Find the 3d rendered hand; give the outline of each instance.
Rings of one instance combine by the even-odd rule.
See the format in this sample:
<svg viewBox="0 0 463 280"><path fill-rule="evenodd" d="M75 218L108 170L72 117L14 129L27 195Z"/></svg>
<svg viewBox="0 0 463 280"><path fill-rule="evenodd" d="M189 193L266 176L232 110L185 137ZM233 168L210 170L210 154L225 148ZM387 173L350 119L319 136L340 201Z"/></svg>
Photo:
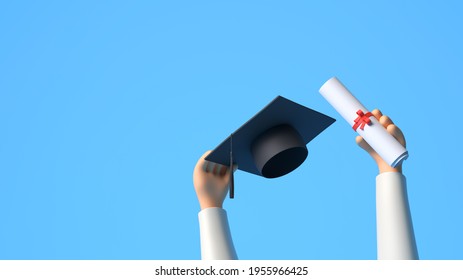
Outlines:
<svg viewBox="0 0 463 280"><path fill-rule="evenodd" d="M379 173L390 172L402 172L402 163L394 168L388 165L371 147L361 136L357 136L356 141L359 146L370 154L370 156L374 159L377 164L379 169ZM380 110L376 109L371 112L377 120L384 126L389 133L393 136L405 147L406 143L404 135L400 129L400 128L396 126L388 116L382 114Z"/></svg>
<svg viewBox="0 0 463 280"><path fill-rule="evenodd" d="M227 194L229 186L230 170L227 166L209 162L204 159L211 151L208 151L201 156L194 169L193 176L193 181L198 200L200 204L201 210L211 207L217 207L222 208L223 202Z"/></svg>

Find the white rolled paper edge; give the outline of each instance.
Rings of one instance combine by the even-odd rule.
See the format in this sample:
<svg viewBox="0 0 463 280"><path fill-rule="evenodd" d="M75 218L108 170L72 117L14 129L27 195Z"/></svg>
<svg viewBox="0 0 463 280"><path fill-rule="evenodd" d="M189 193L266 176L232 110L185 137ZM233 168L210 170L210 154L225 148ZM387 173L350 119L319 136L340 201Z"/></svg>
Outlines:
<svg viewBox="0 0 463 280"><path fill-rule="evenodd" d="M390 134L387 131L374 117L370 117L371 125L365 125L363 130L359 127L357 131L365 140L380 156L387 163L391 166L395 167L408 157L408 151ZM352 127L357 116L356 112L361 109L364 113L369 112L335 76L326 82L320 89L319 92L349 124Z"/></svg>

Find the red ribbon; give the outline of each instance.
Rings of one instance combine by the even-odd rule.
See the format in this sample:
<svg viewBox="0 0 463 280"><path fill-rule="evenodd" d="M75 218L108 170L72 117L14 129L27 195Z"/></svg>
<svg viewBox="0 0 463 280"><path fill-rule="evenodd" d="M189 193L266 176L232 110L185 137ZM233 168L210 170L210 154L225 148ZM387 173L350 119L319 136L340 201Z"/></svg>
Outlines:
<svg viewBox="0 0 463 280"><path fill-rule="evenodd" d="M360 126L360 128L361 129L362 131L367 123L369 125L371 122L370 117L374 115L370 112L365 113L364 114L362 110L359 110L356 112L358 116L354 121L354 123L353 128L355 132Z"/></svg>

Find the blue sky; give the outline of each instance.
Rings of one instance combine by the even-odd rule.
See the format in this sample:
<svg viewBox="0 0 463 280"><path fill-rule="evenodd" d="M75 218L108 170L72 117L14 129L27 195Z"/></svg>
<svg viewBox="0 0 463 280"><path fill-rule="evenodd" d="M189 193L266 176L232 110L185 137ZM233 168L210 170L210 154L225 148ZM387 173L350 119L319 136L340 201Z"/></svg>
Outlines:
<svg viewBox="0 0 463 280"><path fill-rule="evenodd" d="M235 200L225 202L238 255L244 259L376 259L375 198L375 178L377 171L373 161L354 144L355 133L318 93L319 87L332 76L338 76L368 109L379 108L393 119L405 133L410 155L404 166L418 249L422 259L463 259L463 210L461 124L462 93L460 82L463 64L462 5L457 1L374 1L318 1L95 1L3 1L0 9L0 259L200 259L198 205L192 182L193 166L205 150L212 149L275 97L281 95L333 117L339 120L308 145L309 156L306 162L289 175L271 180L240 172L235 173Z"/></svg>

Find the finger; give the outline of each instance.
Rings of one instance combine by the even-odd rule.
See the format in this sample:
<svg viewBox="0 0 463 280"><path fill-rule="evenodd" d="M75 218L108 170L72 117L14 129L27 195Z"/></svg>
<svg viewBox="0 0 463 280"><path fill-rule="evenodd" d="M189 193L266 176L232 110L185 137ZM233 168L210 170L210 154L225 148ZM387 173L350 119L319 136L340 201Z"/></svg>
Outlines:
<svg viewBox="0 0 463 280"><path fill-rule="evenodd" d="M225 174L227 167L223 165L219 164L216 164L215 162L212 173L215 175L219 176L223 176Z"/></svg>
<svg viewBox="0 0 463 280"><path fill-rule="evenodd" d="M383 127L387 128L388 126L393 124L393 122L388 116L384 115L379 119L379 121Z"/></svg>
<svg viewBox="0 0 463 280"><path fill-rule="evenodd" d="M211 169L211 166L213 163L204 160L203 164L203 168L202 168L204 172L208 173Z"/></svg>
<svg viewBox="0 0 463 280"><path fill-rule="evenodd" d="M201 168L204 172L208 172L209 164L209 162L204 159L210 154L211 150L208 150L202 155L198 161L196 166L195 169L199 167L201 167Z"/></svg>
<svg viewBox="0 0 463 280"><path fill-rule="evenodd" d="M400 128L393 124L387 127L387 131L401 143L404 147L406 146L406 142L405 137L403 133Z"/></svg>
<svg viewBox="0 0 463 280"><path fill-rule="evenodd" d="M226 174L228 167L227 167L223 165L222 164L218 172L218 175L222 177Z"/></svg>
<svg viewBox="0 0 463 280"><path fill-rule="evenodd" d="M213 175L217 175L219 171L220 167L218 164L214 163L213 163L210 168L211 172Z"/></svg>
<svg viewBox="0 0 463 280"><path fill-rule="evenodd" d="M221 164L213 163L211 163L208 169L214 174L212 175L224 176L227 171L228 167Z"/></svg>
<svg viewBox="0 0 463 280"><path fill-rule="evenodd" d="M379 121L382 115L382 113L379 109L375 109L371 112L375 117L378 121Z"/></svg>

